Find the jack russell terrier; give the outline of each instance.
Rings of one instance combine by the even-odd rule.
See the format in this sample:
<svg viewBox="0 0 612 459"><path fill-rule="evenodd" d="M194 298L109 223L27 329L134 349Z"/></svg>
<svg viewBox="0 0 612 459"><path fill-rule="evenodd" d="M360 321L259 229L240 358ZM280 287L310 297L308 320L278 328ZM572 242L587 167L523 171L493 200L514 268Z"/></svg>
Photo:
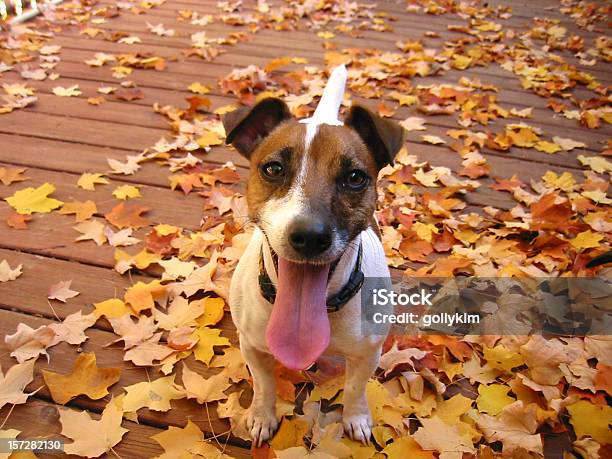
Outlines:
<svg viewBox="0 0 612 459"><path fill-rule="evenodd" d="M372 423L365 395L366 384L378 366L384 335L362 335L360 289L365 276L389 278L389 272L374 213L377 199L376 182L378 171L391 162L405 141L402 127L359 106L352 106L343 124L338 118L347 76L346 67L340 66L333 71L312 117L298 121L293 119L285 102L275 98L264 99L251 108L242 108L226 115L223 121L228 142L250 161L251 168L246 192L250 219L256 226L253 236L232 277L229 300L232 317L240 336L240 348L253 377L254 395L247 419L247 426L254 441L258 446L272 436L278 425L275 410L274 358L288 368L301 370L309 367L324 353L343 355L346 360L343 423L350 438L369 443Z"/></svg>

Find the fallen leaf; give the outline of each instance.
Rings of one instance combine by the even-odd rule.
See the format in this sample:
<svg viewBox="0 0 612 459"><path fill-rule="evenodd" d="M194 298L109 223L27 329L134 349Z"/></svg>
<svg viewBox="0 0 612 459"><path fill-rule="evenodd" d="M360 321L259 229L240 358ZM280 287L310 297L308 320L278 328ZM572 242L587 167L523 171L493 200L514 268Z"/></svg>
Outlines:
<svg viewBox="0 0 612 459"><path fill-rule="evenodd" d="M223 391L229 388L231 384L225 372L219 373L208 378L205 378L188 368L186 364L183 365L182 378L183 387L179 386L175 387L179 390L183 392L188 399L194 398L199 404L226 399L227 395Z"/></svg>
<svg viewBox="0 0 612 459"><path fill-rule="evenodd" d="M205 327L200 327L194 332L193 337L198 339L198 343L194 349L195 358L208 366L214 354L214 346L230 346L231 344L227 338L220 336L222 330Z"/></svg>
<svg viewBox="0 0 612 459"><path fill-rule="evenodd" d="M476 401L480 412L487 413L494 416L499 414L503 409L506 406L514 402L516 400L509 396L510 387L502 384L495 384L487 385L481 384L478 388L478 393L479 395Z"/></svg>
<svg viewBox="0 0 612 459"><path fill-rule="evenodd" d="M75 214L76 222L82 222L87 220L91 218L97 211L97 207L94 201L89 200L84 202L76 201L66 203L59 209L59 213L63 215Z"/></svg>
<svg viewBox="0 0 612 459"><path fill-rule="evenodd" d="M56 190L54 185L46 183L36 188L26 188L18 191L10 197L4 199L20 214L25 214L29 215L36 212L41 213L48 213L61 206L64 202L47 197Z"/></svg>
<svg viewBox="0 0 612 459"><path fill-rule="evenodd" d="M123 436L129 430L121 427L123 413L112 399L106 406L99 420L93 420L86 411L77 411L69 409L59 409L59 420L62 426L61 434L74 442L65 444L64 450L65 454L73 454L92 458L97 457L109 451L120 442Z"/></svg>
<svg viewBox="0 0 612 459"><path fill-rule="evenodd" d="M15 405L25 403L30 394L25 394L24 391L27 385L33 381L33 377L35 358L25 362L16 364L9 368L5 375L0 367L0 409L7 404L11 404Z"/></svg>
<svg viewBox="0 0 612 459"><path fill-rule="evenodd" d="M61 86L54 87L52 90L53 94L57 96L64 97L74 97L82 95L82 93L79 88L78 84L74 85L66 88Z"/></svg>
<svg viewBox="0 0 612 459"><path fill-rule="evenodd" d="M98 245L103 245L106 241L106 237L104 232L105 228L104 224L96 220L89 220L91 221L86 221L79 224L73 228L82 234L74 240L79 241L92 240Z"/></svg>
<svg viewBox="0 0 612 459"><path fill-rule="evenodd" d="M52 285L49 289L47 299L54 299L65 303L69 299L77 296L80 292L69 289L72 281L61 281L56 284Z"/></svg>
<svg viewBox="0 0 612 459"><path fill-rule="evenodd" d="M2 184L8 186L15 182L25 181L29 178L22 175L26 170L26 168L18 168L0 167L0 180Z"/></svg>
<svg viewBox="0 0 612 459"><path fill-rule="evenodd" d="M105 215L106 220L119 229L122 229L127 227L138 228L148 225L148 220L141 216L142 214L148 212L151 208L139 205L128 205L122 202L113 208L110 212Z"/></svg>
<svg viewBox="0 0 612 459"><path fill-rule="evenodd" d="M121 368L98 368L96 362L96 357L94 353L82 353L77 358L70 373L66 375L62 375L58 373L47 370L42 370L43 379L50 391L52 397L55 402L61 404L66 404L67 402L80 395L85 395L93 400L98 400L108 395L108 388L120 380Z"/></svg>
<svg viewBox="0 0 612 459"><path fill-rule="evenodd" d="M85 190L91 191L95 191L95 185L100 184L108 184L110 183L107 178L104 177L104 174L98 173L83 173L79 178L76 185Z"/></svg>
<svg viewBox="0 0 612 459"><path fill-rule="evenodd" d="M140 409L145 407L151 410L164 412L170 410L171 406L170 401L185 398L185 394L175 388L174 375L169 376L162 377L150 382L144 382L138 383L125 387L126 394L123 400L123 408L125 412L136 412Z"/></svg>
<svg viewBox="0 0 612 459"><path fill-rule="evenodd" d="M16 268L12 269L6 260L2 260L0 263L0 282L5 282L12 281L18 278L22 273L22 264L19 264Z"/></svg>

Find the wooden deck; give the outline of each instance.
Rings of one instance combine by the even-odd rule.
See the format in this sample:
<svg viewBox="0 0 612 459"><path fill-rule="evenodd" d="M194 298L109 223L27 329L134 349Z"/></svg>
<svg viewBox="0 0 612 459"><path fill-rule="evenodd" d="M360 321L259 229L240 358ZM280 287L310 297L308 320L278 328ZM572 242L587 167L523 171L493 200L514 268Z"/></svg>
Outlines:
<svg viewBox="0 0 612 459"><path fill-rule="evenodd" d="M121 44L81 34L77 25L54 28L50 45L61 45L60 62L54 70L62 76L56 81L26 81L36 89L37 103L0 116L0 167L25 167L28 181L0 187L0 199L24 187L52 183L57 187L52 196L64 202L94 200L98 206L94 219L100 221L119 202L110 194L120 184L139 185L142 196L137 203L152 209L147 215L152 224L165 223L191 230L200 229L204 199L197 193L184 194L170 189L169 171L150 160L134 175L108 175L112 184L97 186L95 194L75 186L82 172L107 172L109 158L124 161L127 154L139 154L170 132L166 119L151 108L154 103L185 108L185 98L194 95L186 89L195 80L213 89L207 96L216 108L237 102L219 89L219 81L233 69L253 64L262 68L272 59L284 56L307 58L309 65L325 67L323 43L329 41L341 48L372 48L384 51L397 51L396 40L425 40L428 46L440 49L445 41L462 39L468 35L448 30L448 26L466 24L457 14L433 15L408 12L403 1L379 1L375 11L388 13L397 20L389 22L394 32L360 31L360 38L341 33L326 41L311 30L277 31L266 27L248 35L249 40L230 46L218 45L224 52L209 62L198 57L187 57L182 53L190 47L190 34L206 29L208 37L225 37L236 32L249 32L249 27L229 26L217 20L203 27L176 20L180 9L218 16L217 0L169 0L138 15L127 11L91 27L139 36L143 43ZM20 322L35 327L62 319L78 310L89 312L93 303L124 295L123 290L139 280L150 281L160 276L154 269L121 276L114 269L114 247L87 242L75 243L74 217L56 213L34 214L27 230L10 229L4 222L12 209L3 199L0 204L0 258L13 266L23 264L23 275L13 282L0 283L0 336L14 333ZM547 100L523 89L517 76L493 64L459 71L453 69L432 77L415 77L412 84L455 83L461 77L475 78L499 88L498 99L503 107L520 110L533 106L533 118L524 121L541 129L549 138L556 135L587 143L588 147L550 155L531 149L512 148L506 152L482 149L495 177L509 178L516 174L524 183L541 178L547 171L568 172L580 178L584 169L577 156L599 156L612 132L608 124L598 129L587 129L578 123L555 114L547 105ZM235 457L250 457L249 445L241 439L226 436L230 424L217 418L213 403L207 410L192 400L176 400L171 411L161 413L144 409L139 412L139 424L125 421L130 431L114 451L122 458L152 457L164 451L150 437L170 426L183 426L189 417L208 435L216 434L226 453ZM67 374L77 354L73 345L62 344L50 349L50 364L39 357L35 378L29 389L41 388L26 404L0 410L0 424L23 431L26 438L60 432L57 411L39 371L45 368ZM166 58L168 66L162 71L137 69L125 79L135 81L145 97L127 103L109 94L100 106L89 105L85 99L101 95L96 92L100 86L118 86L109 65L94 69L83 62L98 52L114 54L143 52ZM116 338L107 320L100 320L86 332L89 337L81 350L96 353L99 366L122 366L121 381L110 390L115 394L123 392L121 388L151 378L157 370L137 367L123 361L123 349L105 345ZM578 28L571 18L560 13L556 1L494 0L488 4L512 6L512 17L498 20L506 29L527 30L534 16L558 20L571 33L592 40L602 33ZM407 146L410 153L437 166L445 166L457 171L461 166L461 157L445 145L427 145L420 140L422 133L447 138L446 130L459 128L453 116L427 116L427 131L410 131ZM481 178L482 187L466 195L468 210L491 206L510 210L517 202L506 192L492 190L493 178ZM247 174L247 162L229 147L215 146L208 154L196 154L208 164L220 165L232 160L242 178ZM65 303L46 300L49 286L68 279L81 295ZM599 61L594 67L579 67L607 86L612 82L611 66ZM99 414L110 398L95 401L79 396L68 405ZM58 97L51 91L58 85L65 87L78 84L83 94L77 97ZM146 21L176 30L175 37L161 37L147 31ZM4 371L15 363L2 339L0 343L0 362ZM224 335L236 344L237 338L228 313L220 324ZM24 82L17 71L0 72L0 84ZM411 107L400 106L393 117L399 120L420 115ZM499 131L504 125L521 119L495 120L486 129ZM578 87L573 93L585 98L589 91ZM558 52L569 61L578 64L569 52ZM211 372L202 365L192 364L204 375ZM423 36L428 31L438 32L439 38ZM97 5L106 7L116 2L102 0ZM379 100L363 101L374 108ZM290 64L287 69L300 69L303 65ZM146 232L146 227L135 233L142 238ZM244 182L232 187L243 191Z"/></svg>

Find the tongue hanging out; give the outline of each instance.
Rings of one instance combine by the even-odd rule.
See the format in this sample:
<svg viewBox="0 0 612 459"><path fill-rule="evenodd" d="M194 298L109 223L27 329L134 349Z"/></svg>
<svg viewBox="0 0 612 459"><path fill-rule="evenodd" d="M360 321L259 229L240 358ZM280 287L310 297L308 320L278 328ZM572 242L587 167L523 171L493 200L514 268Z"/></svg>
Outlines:
<svg viewBox="0 0 612 459"><path fill-rule="evenodd" d="M330 324L327 316L326 301L326 289L330 265L297 264L279 257L278 264L278 280L276 297L271 316L266 329L266 338L269 349L278 361L288 368L300 370L305 369L312 365L328 346L330 339Z"/></svg>

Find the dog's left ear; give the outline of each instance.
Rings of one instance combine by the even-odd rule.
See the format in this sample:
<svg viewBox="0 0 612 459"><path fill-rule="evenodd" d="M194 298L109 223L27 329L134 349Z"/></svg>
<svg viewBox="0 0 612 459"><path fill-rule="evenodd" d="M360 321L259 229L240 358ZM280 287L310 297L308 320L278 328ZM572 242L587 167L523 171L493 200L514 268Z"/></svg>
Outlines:
<svg viewBox="0 0 612 459"><path fill-rule="evenodd" d="M379 169L391 163L399 150L403 146L406 132L400 125L393 121L385 119L365 108L360 105L352 106L344 123L345 125L354 128L371 152Z"/></svg>
<svg viewBox="0 0 612 459"><path fill-rule="evenodd" d="M276 127L283 121L291 117L291 114L287 106L282 100L275 98L266 98L251 108L247 107L243 107L228 113L223 118L223 123L226 133L226 143L231 144L244 156L248 158L255 149L262 139L266 137Z"/></svg>

